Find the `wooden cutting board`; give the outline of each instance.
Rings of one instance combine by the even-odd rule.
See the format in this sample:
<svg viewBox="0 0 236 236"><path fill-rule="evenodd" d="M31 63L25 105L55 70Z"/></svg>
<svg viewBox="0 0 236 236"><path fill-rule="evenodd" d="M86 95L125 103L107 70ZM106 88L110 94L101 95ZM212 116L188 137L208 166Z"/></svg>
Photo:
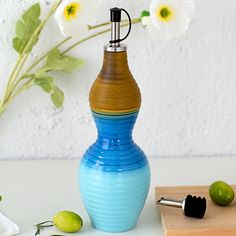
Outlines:
<svg viewBox="0 0 236 236"><path fill-rule="evenodd" d="M156 187L156 199L164 197L180 200L184 199L188 194L197 196L206 197L207 201L207 210L205 215L203 219L197 219L183 216L181 209L164 206L160 206L162 221L166 236L236 236L236 202L234 201L230 206L224 207L218 206L211 201L208 192L208 186L186 186L184 187ZM233 187L236 193L236 186Z"/></svg>

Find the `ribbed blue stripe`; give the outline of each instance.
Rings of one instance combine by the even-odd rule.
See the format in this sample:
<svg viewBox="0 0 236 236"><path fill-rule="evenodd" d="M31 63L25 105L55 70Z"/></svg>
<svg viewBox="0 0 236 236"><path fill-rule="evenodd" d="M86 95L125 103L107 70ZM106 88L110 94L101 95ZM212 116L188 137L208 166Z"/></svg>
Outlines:
<svg viewBox="0 0 236 236"><path fill-rule="evenodd" d="M83 164L91 168L99 169L105 171L112 172L131 171L142 167L147 164L147 160L145 155L141 149L133 142L132 137L132 132L138 113L134 113L127 115L119 116L115 116L101 115L93 112L94 119L98 130L98 137L96 141L88 150L85 154L82 160Z"/></svg>
<svg viewBox="0 0 236 236"><path fill-rule="evenodd" d="M133 171L124 172L122 173L97 171L81 164L79 177L80 181L80 187L81 195L84 201L85 207L90 217L93 226L98 229L109 232L120 232L128 230L134 227L142 210L148 193L150 181L150 171L148 165Z"/></svg>
<svg viewBox="0 0 236 236"><path fill-rule="evenodd" d="M148 192L150 184L150 170L146 156L143 152L134 142L132 138L132 132L138 113L120 116L112 116L93 113L94 118L98 131L98 137L96 141L87 151L84 155L81 162L79 172L79 182L81 195L87 211L90 217L92 225L98 229L109 232L120 232L128 230L134 227L143 208Z"/></svg>

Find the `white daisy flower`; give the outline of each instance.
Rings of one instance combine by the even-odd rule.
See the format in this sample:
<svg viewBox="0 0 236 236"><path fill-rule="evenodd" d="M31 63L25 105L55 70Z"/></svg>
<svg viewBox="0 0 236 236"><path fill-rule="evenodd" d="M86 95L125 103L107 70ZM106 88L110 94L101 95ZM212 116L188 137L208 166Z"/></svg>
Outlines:
<svg viewBox="0 0 236 236"><path fill-rule="evenodd" d="M194 0L152 0L150 8L150 15L149 20L145 19L145 23L147 27L155 38L163 40L168 40L172 38L175 38L185 33L188 29L190 21L194 11Z"/></svg>
<svg viewBox="0 0 236 236"><path fill-rule="evenodd" d="M61 4L56 11L55 16L56 20L60 30L64 36L75 36L77 37L83 34L87 31L87 27L91 18L91 16L95 14L94 13L95 9L93 0L64 0Z"/></svg>

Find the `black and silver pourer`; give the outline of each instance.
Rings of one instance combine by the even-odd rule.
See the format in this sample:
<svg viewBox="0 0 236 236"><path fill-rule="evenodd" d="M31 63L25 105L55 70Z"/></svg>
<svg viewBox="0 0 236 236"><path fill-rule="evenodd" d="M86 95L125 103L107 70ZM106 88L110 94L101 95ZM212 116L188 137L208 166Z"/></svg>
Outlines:
<svg viewBox="0 0 236 236"><path fill-rule="evenodd" d="M189 195L182 201L165 198L164 197L158 200L157 203L157 204L167 206L179 208L182 208L182 212L185 216L197 218L203 218L205 214L207 206L206 202L206 198L197 197L195 196Z"/></svg>
<svg viewBox="0 0 236 236"><path fill-rule="evenodd" d="M124 44L121 44L121 42L125 40L129 35L131 31L132 21L131 23L131 18L128 12L124 9L115 7L115 8L110 9L110 13L111 29L111 40L110 40L108 45L105 46L105 51L116 52L121 52L126 50L127 48L128 47ZM122 11L125 12L128 17L129 21L129 27L128 32L125 37L121 39L120 33L121 23L121 15Z"/></svg>

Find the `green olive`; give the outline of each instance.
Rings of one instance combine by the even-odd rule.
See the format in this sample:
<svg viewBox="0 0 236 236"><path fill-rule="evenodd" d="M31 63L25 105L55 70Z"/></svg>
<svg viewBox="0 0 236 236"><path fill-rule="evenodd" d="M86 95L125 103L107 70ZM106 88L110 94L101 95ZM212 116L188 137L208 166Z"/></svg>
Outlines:
<svg viewBox="0 0 236 236"><path fill-rule="evenodd" d="M81 217L77 214L73 212L69 211L60 211L62 212L58 212L53 218L53 222L56 227L61 231L68 233L72 233L76 232L80 230L83 224L83 221Z"/></svg>
<svg viewBox="0 0 236 236"><path fill-rule="evenodd" d="M209 188L209 194L213 202L214 202L219 205L223 206L227 206L230 205L234 198L234 192L231 186L225 182L223 181L217 181L213 183L212 183Z"/></svg>

